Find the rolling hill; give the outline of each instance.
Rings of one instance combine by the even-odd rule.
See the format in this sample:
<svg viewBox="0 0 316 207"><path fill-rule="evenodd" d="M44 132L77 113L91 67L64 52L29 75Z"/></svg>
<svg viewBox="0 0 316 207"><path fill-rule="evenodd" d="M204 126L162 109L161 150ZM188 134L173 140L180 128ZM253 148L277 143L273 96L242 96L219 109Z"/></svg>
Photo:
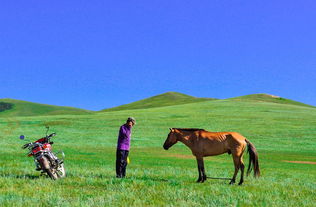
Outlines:
<svg viewBox="0 0 316 207"><path fill-rule="evenodd" d="M92 112L90 111L71 107L57 106L44 104L34 103L26 101L11 99L0 99L0 117L9 116L25 116L46 115L58 115L79 114L87 114Z"/></svg>
<svg viewBox="0 0 316 207"><path fill-rule="evenodd" d="M209 98L199 98L184 94L176 92L168 92L162 94L131 103L115 107L102 110L99 112L117 111L124 110L143 109L159 107L178 105L208 101L216 101L221 99ZM315 106L310 105L277 96L273 95L265 94L253 94L231 98L225 99L224 100L236 101L237 102L247 101L256 102L262 102L282 104L296 105L299 106L311 107L315 108Z"/></svg>
<svg viewBox="0 0 316 207"><path fill-rule="evenodd" d="M228 100L241 101L247 101L264 102L268 102L280 104L286 104L302 106L309 107L314 107L315 109L315 106L310 105L299 102L292 100L288 99L273 95L267 94L250 94L252 95L238 96L240 97L231 98Z"/></svg>
<svg viewBox="0 0 316 207"><path fill-rule="evenodd" d="M158 95L134 102L111 108L105 109L98 112L105 112L126 110L143 109L171 106L204 102L221 102L224 100L231 101L236 103L249 102L258 102L271 103L301 106L308 107L316 108L315 106L309 105L303 103L288 99L277 96L266 94L254 94L225 99L205 98L199 98L184 94L176 92L169 92ZM93 111L86 110L72 107L58 106L44 104L34 103L26 101L11 99L0 99L0 117L15 116L27 116L50 115L80 115L93 113Z"/></svg>
<svg viewBox="0 0 316 207"><path fill-rule="evenodd" d="M184 94L176 92L168 92L159 95L148 98L138 101L132 103L126 104L120 106L102 110L102 112L109 111L129 110L134 109L142 109L160 107L168 106L185 104L189 103L193 103L206 101L217 100L213 98L199 98Z"/></svg>

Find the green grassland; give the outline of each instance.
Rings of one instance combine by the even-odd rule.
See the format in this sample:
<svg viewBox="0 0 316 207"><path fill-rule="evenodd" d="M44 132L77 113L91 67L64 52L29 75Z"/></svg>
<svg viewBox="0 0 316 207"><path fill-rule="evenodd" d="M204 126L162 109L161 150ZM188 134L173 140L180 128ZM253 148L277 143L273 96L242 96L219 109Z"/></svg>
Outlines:
<svg viewBox="0 0 316 207"><path fill-rule="evenodd" d="M0 112L0 117L24 116L45 115L57 115L64 114L62 115L71 114L88 114L93 112L87 110L71 107L57 106L44 104L34 103L26 101L11 99L5 98L7 99L0 99L0 102L13 104L13 108L9 110L7 110Z"/></svg>
<svg viewBox="0 0 316 207"><path fill-rule="evenodd" d="M69 115L14 117L0 117L0 206L163 206L315 206L316 190L316 165L308 164L289 163L283 161L316 161L316 108L290 104L283 104L245 99L237 100L214 100L154 108L127 110L81 115ZM243 186L231 185L225 180L208 180L203 184L195 183L198 176L196 162L189 149L180 142L167 151L163 150L162 145L167 136L169 127L182 127L203 128L210 131L238 131L248 139L257 147L262 176L258 179L246 177ZM63 149L66 155L65 165L68 175L65 179L55 181L39 176L35 169L32 159L25 156L25 151L20 148L25 143L17 138L21 133L33 140L44 134L44 125L49 125L57 134L54 146L55 150ZM133 130L130 156L131 162L128 166L126 179L115 179L115 154L118 129L128 116L134 116L138 121ZM227 154L206 158L206 174L212 177L231 177L233 173L232 157ZM248 154L245 158L246 168L248 165Z"/></svg>
<svg viewBox="0 0 316 207"><path fill-rule="evenodd" d="M175 105L179 105L183 104L201 102L205 101L216 100L217 99L211 98L199 98L184 94L176 92L168 92L159 95L148 98L138 101L132 103L126 104L120 106L102 110L103 112L110 111L128 110L135 109L140 109L151 108L168 106Z"/></svg>
<svg viewBox="0 0 316 207"><path fill-rule="evenodd" d="M299 106L314 107L315 109L315 106L310 105L299 102L281 97L268 94L252 94L250 95L240 96L238 97L230 98L230 100L241 101L245 101L243 100L249 101L264 102L268 102L282 104L298 105Z"/></svg>

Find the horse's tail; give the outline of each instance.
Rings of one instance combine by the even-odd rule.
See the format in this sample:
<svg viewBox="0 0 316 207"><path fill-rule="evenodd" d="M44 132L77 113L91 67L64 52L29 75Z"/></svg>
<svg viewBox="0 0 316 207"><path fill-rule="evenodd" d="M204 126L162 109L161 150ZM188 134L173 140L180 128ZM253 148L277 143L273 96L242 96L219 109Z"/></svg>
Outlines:
<svg viewBox="0 0 316 207"><path fill-rule="evenodd" d="M250 141L246 139L245 141L246 141L248 149L249 157L249 164L247 172L247 176L249 175L252 170L252 167L254 170L254 175L255 177L259 177L260 176L260 172L258 159L258 155L257 151L255 147Z"/></svg>

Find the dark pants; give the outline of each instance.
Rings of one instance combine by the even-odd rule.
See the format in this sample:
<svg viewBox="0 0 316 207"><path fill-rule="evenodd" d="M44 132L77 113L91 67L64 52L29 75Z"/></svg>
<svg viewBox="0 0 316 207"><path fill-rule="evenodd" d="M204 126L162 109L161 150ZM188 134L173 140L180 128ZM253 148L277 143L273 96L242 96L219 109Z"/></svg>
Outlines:
<svg viewBox="0 0 316 207"><path fill-rule="evenodd" d="M116 156L116 177L125 177L126 173L127 159L129 152L128 150L121 150L117 149Z"/></svg>

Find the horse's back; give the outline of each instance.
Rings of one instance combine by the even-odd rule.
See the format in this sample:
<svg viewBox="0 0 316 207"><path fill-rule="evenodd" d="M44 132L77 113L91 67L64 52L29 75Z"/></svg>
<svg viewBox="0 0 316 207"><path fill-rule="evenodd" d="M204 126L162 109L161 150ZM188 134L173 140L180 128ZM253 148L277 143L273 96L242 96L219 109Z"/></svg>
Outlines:
<svg viewBox="0 0 316 207"><path fill-rule="evenodd" d="M222 141L230 140L242 141L242 142L246 140L246 138L237 132L211 132L205 131L204 134L202 134L201 133L202 137L206 137L211 140L215 140Z"/></svg>
<svg viewBox="0 0 316 207"><path fill-rule="evenodd" d="M229 146L227 142L227 137L226 135L230 133L219 132L215 132L201 131L198 137L197 141L195 145L195 150L193 151L203 154L203 156L212 156L221 154L225 153L229 151Z"/></svg>
<svg viewBox="0 0 316 207"><path fill-rule="evenodd" d="M246 146L246 138L240 134L236 132L210 132L206 131L203 133L201 133L201 146L203 149L205 156L209 156L232 152L233 153L239 151L243 151Z"/></svg>

